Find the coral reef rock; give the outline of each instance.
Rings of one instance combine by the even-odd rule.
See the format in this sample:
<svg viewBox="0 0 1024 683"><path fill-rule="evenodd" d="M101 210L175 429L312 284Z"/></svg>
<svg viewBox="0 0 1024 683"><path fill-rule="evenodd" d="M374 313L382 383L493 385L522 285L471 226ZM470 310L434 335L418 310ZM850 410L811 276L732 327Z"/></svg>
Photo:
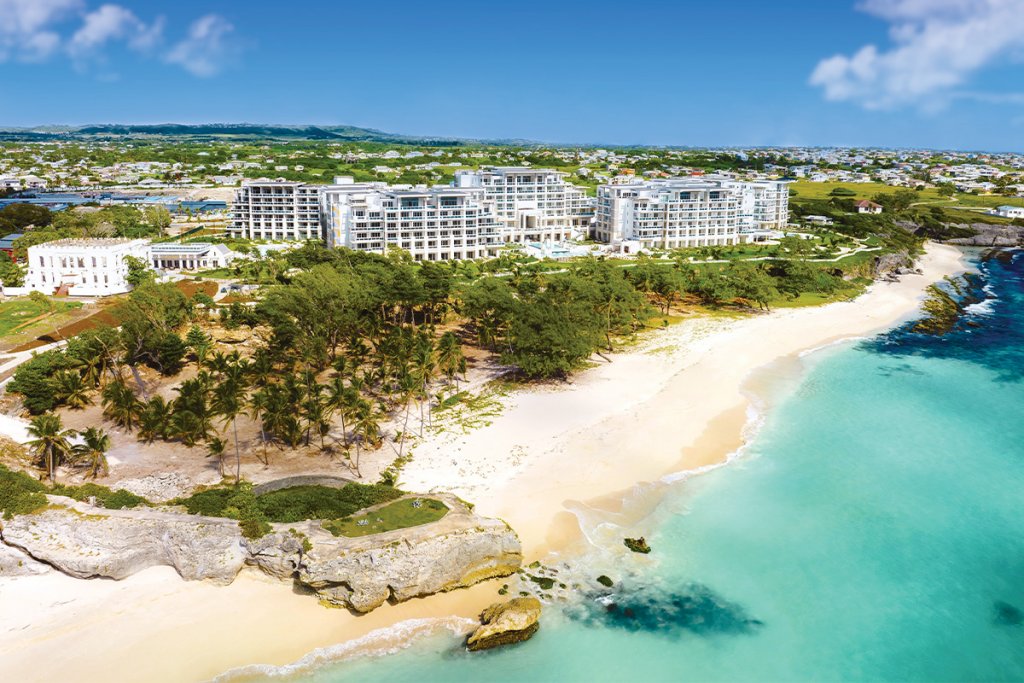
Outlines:
<svg viewBox="0 0 1024 683"><path fill-rule="evenodd" d="M527 597L513 599L503 603L496 603L487 608L481 615L482 625L467 638L467 648L471 651L483 650L525 641L532 637L539 627L539 620L542 610L542 603L535 598Z"/></svg>

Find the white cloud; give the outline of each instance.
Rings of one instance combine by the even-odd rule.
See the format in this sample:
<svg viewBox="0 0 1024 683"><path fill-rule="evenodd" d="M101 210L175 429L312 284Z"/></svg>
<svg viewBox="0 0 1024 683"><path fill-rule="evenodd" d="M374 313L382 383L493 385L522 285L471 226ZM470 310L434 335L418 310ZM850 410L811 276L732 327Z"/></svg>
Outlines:
<svg viewBox="0 0 1024 683"><path fill-rule="evenodd" d="M234 28L227 20L218 15L210 14L195 21L191 26L186 38L174 46L166 56L166 62L180 65L195 76L208 77L221 71L237 54L237 45L231 40Z"/></svg>
<svg viewBox="0 0 1024 683"><path fill-rule="evenodd" d="M958 97L957 89L966 85L974 74L987 66L1016 58L1024 45L1024 0L864 0L858 8L890 23L889 35L894 45L882 51L874 45L865 45L851 55L836 55L819 62L810 78L810 84L823 88L826 100L855 102L868 109L885 109L914 104L929 109L940 107L950 100ZM979 99L976 93L967 96Z"/></svg>
<svg viewBox="0 0 1024 683"><path fill-rule="evenodd" d="M10 59L25 61L39 61L45 59L56 51L60 43L59 35L47 27L60 20L81 7L81 0L0 0L0 62Z"/></svg>
<svg viewBox="0 0 1024 683"><path fill-rule="evenodd" d="M0 64L6 61L42 62L60 53L70 57L77 69L88 70L106 65L106 49L118 43L139 54L152 56L163 40L165 23L162 16L147 23L130 9L120 4L106 3L94 8L86 5L87 0L0 0ZM234 28L224 17L210 13L193 22L184 38L162 55L165 62L177 65L198 76L210 76L219 72L237 56L240 48L234 38Z"/></svg>
<svg viewBox="0 0 1024 683"><path fill-rule="evenodd" d="M116 4L106 4L85 15L82 26L73 34L68 45L69 52L76 57L87 55L99 49L111 41L124 41L133 49L143 51L151 48L160 40L163 27L163 18L159 17L152 24L147 26L130 10Z"/></svg>

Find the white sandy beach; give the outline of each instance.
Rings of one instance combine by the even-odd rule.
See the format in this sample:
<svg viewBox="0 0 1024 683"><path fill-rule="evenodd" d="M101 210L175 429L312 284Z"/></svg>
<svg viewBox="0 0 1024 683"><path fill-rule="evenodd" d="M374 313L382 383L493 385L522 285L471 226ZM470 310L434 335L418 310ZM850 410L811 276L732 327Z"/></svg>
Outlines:
<svg viewBox="0 0 1024 683"><path fill-rule="evenodd" d="M931 244L919 264L925 274L905 276L900 283L876 283L857 300L815 308L790 309L745 319L695 319L653 334L638 346L576 376L571 384L517 391L508 397L506 409L491 424L464 435L445 434L418 446L402 475L402 486L410 490L448 490L476 503L478 512L506 519L520 534L528 561L579 537L571 507L579 501L613 505L617 494L638 483L658 480L666 474L720 463L741 444L749 400L743 388L754 371L780 359L845 338L861 336L885 329L916 312L926 285L963 269L960 250ZM405 620L455 615L472 618L493 599L500 582L380 609L362 618L320 607L315 599L293 593L290 586L247 572L227 587L182 582L171 569L146 570L126 581L80 581L60 575L0 579L0 672L5 680L201 681L231 668L258 663L280 665L297 660L316 648L330 646Z"/></svg>

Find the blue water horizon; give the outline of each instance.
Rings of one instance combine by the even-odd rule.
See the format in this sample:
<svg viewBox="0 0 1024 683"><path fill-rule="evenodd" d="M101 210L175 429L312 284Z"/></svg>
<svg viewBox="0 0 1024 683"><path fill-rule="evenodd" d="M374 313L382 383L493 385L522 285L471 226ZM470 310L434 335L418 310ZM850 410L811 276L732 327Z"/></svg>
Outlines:
<svg viewBox="0 0 1024 683"><path fill-rule="evenodd" d="M916 333L911 322L875 337L826 349L802 358L800 376L771 409L759 433L730 466L670 485L652 514L617 535L645 532L654 552L649 556L620 555L610 569L579 560L564 575L581 586L568 601L547 605L540 632L528 643L488 653L466 653L456 637L446 632L418 640L396 655L347 661L300 675L300 680L320 683L348 681L712 681L1024 681L1024 251L974 259L978 273L969 286L973 302L952 331L940 337ZM593 582L600 570L616 582L608 590Z"/></svg>

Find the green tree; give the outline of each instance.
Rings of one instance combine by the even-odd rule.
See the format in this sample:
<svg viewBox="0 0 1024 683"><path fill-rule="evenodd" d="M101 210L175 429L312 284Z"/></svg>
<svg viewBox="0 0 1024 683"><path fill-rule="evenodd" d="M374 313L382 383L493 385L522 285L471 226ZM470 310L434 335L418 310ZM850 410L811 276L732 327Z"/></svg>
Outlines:
<svg viewBox="0 0 1024 683"><path fill-rule="evenodd" d="M55 399L73 409L80 409L92 403L89 387L83 379L81 374L75 370L63 370L54 375L53 380L55 388Z"/></svg>
<svg viewBox="0 0 1024 683"><path fill-rule="evenodd" d="M103 414L116 424L125 428L130 432L136 424L141 408L141 404L123 378L118 378L106 386L101 393L102 398Z"/></svg>
<svg viewBox="0 0 1024 683"><path fill-rule="evenodd" d="M109 467L106 455L111 446L111 438L105 431L96 427L90 427L80 433L84 442L73 447L74 455L76 459L87 463L89 470L89 476L96 478L100 471L105 478L109 473Z"/></svg>
<svg viewBox="0 0 1024 683"><path fill-rule="evenodd" d="M150 269L149 265L144 259L129 255L124 257L125 264L127 265L128 273L125 279L133 288L138 287L147 282L152 282L155 278L155 273Z"/></svg>
<svg viewBox="0 0 1024 683"><path fill-rule="evenodd" d="M37 458L37 462L45 469L48 479L52 482L56 482L56 468L63 462L71 459L72 447L69 440L77 434L74 430L65 430L59 416L50 412L36 417L31 420L27 431L32 438L27 444Z"/></svg>

